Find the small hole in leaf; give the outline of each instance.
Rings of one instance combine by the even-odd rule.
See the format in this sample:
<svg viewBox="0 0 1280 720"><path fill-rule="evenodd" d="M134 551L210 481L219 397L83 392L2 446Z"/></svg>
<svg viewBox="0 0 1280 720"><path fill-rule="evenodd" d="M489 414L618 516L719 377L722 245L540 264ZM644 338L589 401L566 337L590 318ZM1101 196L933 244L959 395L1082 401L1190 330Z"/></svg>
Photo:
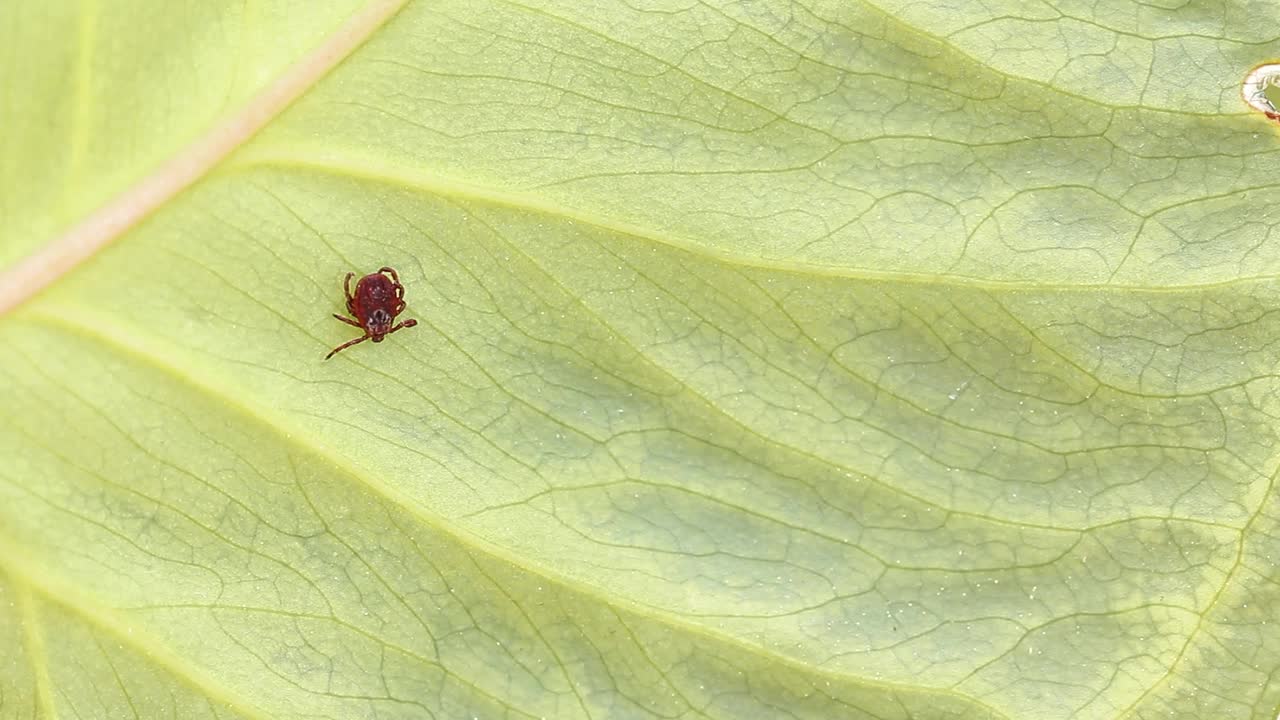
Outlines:
<svg viewBox="0 0 1280 720"><path fill-rule="evenodd" d="M1242 97L1247 104L1266 115L1269 119L1280 121L1280 107L1276 104L1280 102L1280 88L1276 88L1280 81L1280 63L1266 63L1253 68L1246 76L1242 84L1241 91Z"/></svg>

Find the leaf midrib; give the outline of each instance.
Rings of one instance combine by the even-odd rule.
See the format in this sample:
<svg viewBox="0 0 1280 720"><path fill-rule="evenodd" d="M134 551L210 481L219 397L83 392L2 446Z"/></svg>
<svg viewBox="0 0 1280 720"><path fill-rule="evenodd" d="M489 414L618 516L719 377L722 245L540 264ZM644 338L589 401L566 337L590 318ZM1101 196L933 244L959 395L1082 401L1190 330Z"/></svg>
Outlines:
<svg viewBox="0 0 1280 720"><path fill-rule="evenodd" d="M178 194L202 178L266 126L372 36L406 4L409 0L370 0L308 54L292 65L235 112L227 115L161 165L150 171L55 239L0 274L0 316L12 310L101 251Z"/></svg>

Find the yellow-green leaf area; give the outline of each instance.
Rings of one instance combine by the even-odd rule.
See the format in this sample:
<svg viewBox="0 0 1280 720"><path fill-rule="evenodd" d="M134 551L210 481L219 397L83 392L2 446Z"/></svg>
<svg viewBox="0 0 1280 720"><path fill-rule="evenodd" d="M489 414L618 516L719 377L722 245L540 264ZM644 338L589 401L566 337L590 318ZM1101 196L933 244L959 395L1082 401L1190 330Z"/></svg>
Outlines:
<svg viewBox="0 0 1280 720"><path fill-rule="evenodd" d="M352 1L314 3L303 0L255 0L251 2L149 2L145 0L61 1L48 3L5 3L0 9L0 173L0 267L10 264L128 187L237 108L337 26L356 3Z"/></svg>
<svg viewBox="0 0 1280 720"><path fill-rule="evenodd" d="M166 3L150 28L126 5L82 2L0 9L0 52L42 58L37 72L0 69L0 116L11 128L0 147L0 268L57 245L63 232L263 103L263 93L283 83L297 98L227 144L225 157L0 322L0 718L199 718L1217 718L1273 720L1279 711L1277 607L1277 245L1268 213L1276 129L1237 100L1240 77L1276 49L1255 6L954 6L825 2L437 3ZM414 326L323 358L361 331L340 322L343 276L396 268Z"/></svg>

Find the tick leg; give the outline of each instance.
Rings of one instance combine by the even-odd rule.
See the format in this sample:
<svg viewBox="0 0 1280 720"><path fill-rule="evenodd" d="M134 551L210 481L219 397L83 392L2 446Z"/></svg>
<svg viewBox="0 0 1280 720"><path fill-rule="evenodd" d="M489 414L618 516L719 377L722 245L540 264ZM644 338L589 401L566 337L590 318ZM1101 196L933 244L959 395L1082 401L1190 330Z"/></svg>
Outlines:
<svg viewBox="0 0 1280 720"><path fill-rule="evenodd" d="M396 272L393 268L384 266L378 271L381 273L389 273L396 286L400 285L400 282L398 278L398 274Z"/></svg>
<svg viewBox="0 0 1280 720"><path fill-rule="evenodd" d="M389 334L403 328L409 328L417 325L416 319L408 319L397 324L385 333Z"/></svg>
<svg viewBox="0 0 1280 720"><path fill-rule="evenodd" d="M363 329L363 326L358 322L350 318L337 314L333 314L333 317L350 325Z"/></svg>
<svg viewBox="0 0 1280 720"><path fill-rule="evenodd" d="M352 293L349 285L350 281L354 276L355 272L348 272L344 280L344 288L346 299L346 305L349 313L355 315L354 303L355 299Z"/></svg>
<svg viewBox="0 0 1280 720"><path fill-rule="evenodd" d="M356 344L360 343L370 338L370 336L366 334L364 336L354 339L334 348L326 355L325 360L330 359L332 356L341 351Z"/></svg>

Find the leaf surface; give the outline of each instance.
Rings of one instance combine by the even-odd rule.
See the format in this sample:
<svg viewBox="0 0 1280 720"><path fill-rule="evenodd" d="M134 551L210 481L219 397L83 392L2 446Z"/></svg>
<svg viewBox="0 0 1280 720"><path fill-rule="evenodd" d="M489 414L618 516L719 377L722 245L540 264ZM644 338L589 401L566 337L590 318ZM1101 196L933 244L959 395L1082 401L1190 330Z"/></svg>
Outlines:
<svg viewBox="0 0 1280 720"><path fill-rule="evenodd" d="M0 15L0 276L13 292L33 274L21 260L77 236L109 242L0 320L0 718L1192 718L1277 717L1277 417L1274 129L1239 101L1239 78L1267 56L1280 10L1234 5L963 4L807 2L508 2L260 3L7 3ZM359 331L337 322L344 274L397 268L416 327L321 358ZM179 183L161 171L213 136L220 160ZM77 222L128 204L139 216L111 232ZM273 86L293 92L286 110L263 101ZM349 35L350 22L384 5L391 10ZM137 187L159 187L153 208L132 201Z"/></svg>

